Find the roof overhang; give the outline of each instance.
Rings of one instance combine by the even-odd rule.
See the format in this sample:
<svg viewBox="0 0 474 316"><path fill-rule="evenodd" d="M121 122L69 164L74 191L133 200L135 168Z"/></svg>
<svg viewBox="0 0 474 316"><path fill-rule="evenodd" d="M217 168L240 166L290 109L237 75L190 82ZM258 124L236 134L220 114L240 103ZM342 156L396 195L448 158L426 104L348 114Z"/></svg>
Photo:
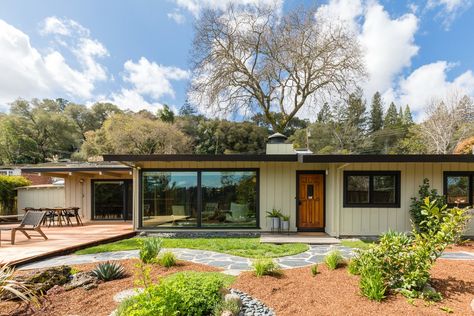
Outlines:
<svg viewBox="0 0 474 316"><path fill-rule="evenodd" d="M358 155L328 155L306 154L291 154L273 155L257 154L255 155L241 154L217 155L169 154L155 154L151 155L103 155L104 161L112 161L124 163L129 163L151 161L163 162L184 161L202 162L211 161L259 162L289 162L312 163L379 163L383 162L402 163L427 163L460 162L469 163L474 161L474 155L447 154L431 155L416 154L410 155L366 155L362 154Z"/></svg>
<svg viewBox="0 0 474 316"><path fill-rule="evenodd" d="M184 154L154 154L152 155L103 155L104 161L128 162L151 161L163 161L167 162L178 161L193 161L197 162L204 161L222 161L259 162L263 161L286 162L297 162L297 154L272 155L258 154L253 155L247 154L226 154L222 155Z"/></svg>
<svg viewBox="0 0 474 316"><path fill-rule="evenodd" d="M92 178L98 176L108 177L115 178L121 178L125 176L132 176L132 168L124 166L84 166L80 167L74 166L45 166L41 167L35 166L37 167L25 167L21 168L22 173L31 174L35 174L41 176L45 176L61 178L66 178L70 176L78 176L86 178Z"/></svg>

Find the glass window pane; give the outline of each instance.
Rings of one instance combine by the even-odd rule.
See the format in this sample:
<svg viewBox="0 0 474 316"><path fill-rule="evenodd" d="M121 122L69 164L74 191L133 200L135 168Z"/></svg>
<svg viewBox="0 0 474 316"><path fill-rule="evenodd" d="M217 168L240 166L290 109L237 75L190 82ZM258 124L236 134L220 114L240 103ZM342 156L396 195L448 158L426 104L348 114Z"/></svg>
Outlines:
<svg viewBox="0 0 474 316"><path fill-rule="evenodd" d="M373 189L372 202L375 204L394 204L396 201L396 179L395 175L377 175L373 176L373 185Z"/></svg>
<svg viewBox="0 0 474 316"><path fill-rule="evenodd" d="M94 194L94 201L93 205L94 211L94 219L106 220L110 219L114 220L123 219L124 211L126 207L125 202L124 188L125 184L124 181L95 181L93 186Z"/></svg>
<svg viewBox="0 0 474 316"><path fill-rule="evenodd" d="M369 176L347 176L347 183L346 202L349 204L358 204L369 203Z"/></svg>
<svg viewBox="0 0 474 316"><path fill-rule="evenodd" d="M201 173L202 199L202 227L256 227L257 193L257 177L255 171L206 171Z"/></svg>
<svg viewBox="0 0 474 316"><path fill-rule="evenodd" d="M165 171L161 172L144 172L142 182L143 197L142 198L142 221L143 227L156 227L160 226L179 227L195 227L197 224L197 172L172 172Z"/></svg>
<svg viewBox="0 0 474 316"><path fill-rule="evenodd" d="M448 204L469 204L469 176L447 176L447 200Z"/></svg>

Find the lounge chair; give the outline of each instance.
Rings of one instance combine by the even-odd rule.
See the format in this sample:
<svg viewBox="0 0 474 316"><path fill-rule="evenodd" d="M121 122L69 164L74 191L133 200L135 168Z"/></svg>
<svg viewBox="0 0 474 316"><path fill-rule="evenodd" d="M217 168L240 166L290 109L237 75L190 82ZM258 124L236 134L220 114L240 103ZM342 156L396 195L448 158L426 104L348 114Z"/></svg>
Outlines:
<svg viewBox="0 0 474 316"><path fill-rule="evenodd" d="M24 216L19 226L13 227L8 227L2 228L0 225L0 231L7 231L7 230L11 231L11 244L13 245L15 242L15 236L17 231L22 232L29 240L32 237L42 237L46 240L48 239L41 229L41 223L42 223L47 212L41 211L34 211L28 210ZM29 231L35 231L41 235L29 235L27 232Z"/></svg>

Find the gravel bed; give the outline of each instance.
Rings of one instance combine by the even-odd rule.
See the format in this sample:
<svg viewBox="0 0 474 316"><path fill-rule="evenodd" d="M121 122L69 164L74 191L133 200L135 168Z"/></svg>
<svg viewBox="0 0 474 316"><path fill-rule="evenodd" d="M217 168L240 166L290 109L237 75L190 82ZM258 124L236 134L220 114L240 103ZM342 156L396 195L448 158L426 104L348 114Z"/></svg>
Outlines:
<svg viewBox="0 0 474 316"><path fill-rule="evenodd" d="M242 308L238 316L274 316L276 315L274 311L258 300L253 298L249 295L241 291L234 289L230 289L230 293L238 295L242 301Z"/></svg>

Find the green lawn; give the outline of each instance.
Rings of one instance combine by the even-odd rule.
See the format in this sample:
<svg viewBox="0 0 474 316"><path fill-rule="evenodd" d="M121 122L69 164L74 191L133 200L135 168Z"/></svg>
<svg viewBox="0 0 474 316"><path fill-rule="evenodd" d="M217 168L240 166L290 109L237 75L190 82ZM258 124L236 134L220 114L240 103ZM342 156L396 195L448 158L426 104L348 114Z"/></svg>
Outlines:
<svg viewBox="0 0 474 316"><path fill-rule="evenodd" d="M344 246L352 248L365 249L369 248L369 246L375 241L367 240L341 240L341 244Z"/></svg>
<svg viewBox="0 0 474 316"><path fill-rule="evenodd" d="M254 258L270 258L286 256L300 253L309 249L308 245L304 244L264 244L260 243L259 238L175 238L177 239L163 238L162 248L188 248L193 249L208 250L235 255L243 257ZM139 248L140 238L132 238L107 244L97 246L77 251L76 254L90 254L102 252L106 252L137 249Z"/></svg>

